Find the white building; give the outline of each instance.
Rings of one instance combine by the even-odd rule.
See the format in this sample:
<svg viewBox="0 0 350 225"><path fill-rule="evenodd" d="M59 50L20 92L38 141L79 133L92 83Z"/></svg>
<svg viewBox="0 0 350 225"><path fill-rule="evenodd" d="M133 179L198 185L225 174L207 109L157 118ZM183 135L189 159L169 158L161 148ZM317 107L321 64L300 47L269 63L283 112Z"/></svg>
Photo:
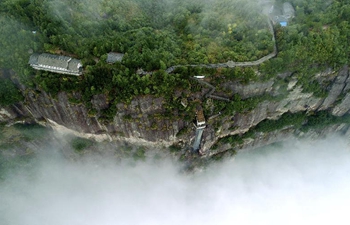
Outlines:
<svg viewBox="0 0 350 225"><path fill-rule="evenodd" d="M36 53L31 55L28 63L35 69L40 70L48 71L56 73L73 75L80 76L82 73L82 65L80 60L65 56L49 54L47 53L38 54Z"/></svg>

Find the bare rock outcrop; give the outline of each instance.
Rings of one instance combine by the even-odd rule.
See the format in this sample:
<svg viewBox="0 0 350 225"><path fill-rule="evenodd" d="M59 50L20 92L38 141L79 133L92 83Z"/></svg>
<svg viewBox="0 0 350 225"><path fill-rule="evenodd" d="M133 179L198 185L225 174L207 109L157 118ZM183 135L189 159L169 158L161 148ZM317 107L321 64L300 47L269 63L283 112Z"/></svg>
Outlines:
<svg viewBox="0 0 350 225"><path fill-rule="evenodd" d="M331 107L333 103L337 100L338 97L342 92L347 85L347 83L349 75L349 71L348 66L344 66L338 73L334 80L330 90L328 93L328 95L318 110L325 110Z"/></svg>

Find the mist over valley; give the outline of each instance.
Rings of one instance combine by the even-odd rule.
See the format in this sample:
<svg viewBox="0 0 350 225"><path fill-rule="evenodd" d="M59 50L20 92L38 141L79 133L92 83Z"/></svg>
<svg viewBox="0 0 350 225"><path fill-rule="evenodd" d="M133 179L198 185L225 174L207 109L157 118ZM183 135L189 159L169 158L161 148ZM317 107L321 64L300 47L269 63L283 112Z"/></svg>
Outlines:
<svg viewBox="0 0 350 225"><path fill-rule="evenodd" d="M348 140L335 136L320 140L311 140L289 141L259 149L239 152L236 157L211 165L203 170L193 173L181 172L181 164L168 157L161 160L149 157L142 161L125 160L116 162L112 157L84 156L74 161L62 156L59 146L48 145L42 147L41 152L24 165L8 172L0 182L0 217L3 225L36 224L117 224L229 224L235 223L248 224L324 224L334 222L338 224L345 224L350 221L347 217L347 206L350 200L349 186L350 156Z"/></svg>
<svg viewBox="0 0 350 225"><path fill-rule="evenodd" d="M169 224L349 224L347 209L350 202L350 183L348 177L350 170L350 72L349 68L350 36L350 3L340 0L276 0L272 1L232 0L4 0L0 2L0 225L25 225Z"/></svg>

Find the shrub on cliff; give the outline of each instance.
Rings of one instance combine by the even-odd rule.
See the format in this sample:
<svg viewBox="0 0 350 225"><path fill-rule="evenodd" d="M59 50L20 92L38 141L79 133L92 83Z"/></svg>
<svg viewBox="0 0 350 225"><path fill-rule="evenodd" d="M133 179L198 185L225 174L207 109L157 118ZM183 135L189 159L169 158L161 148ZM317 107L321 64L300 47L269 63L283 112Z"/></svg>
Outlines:
<svg viewBox="0 0 350 225"><path fill-rule="evenodd" d="M0 106L4 106L16 103L17 102L19 102L23 100L23 97L21 93L17 88L13 82L9 79L3 78L0 77Z"/></svg>

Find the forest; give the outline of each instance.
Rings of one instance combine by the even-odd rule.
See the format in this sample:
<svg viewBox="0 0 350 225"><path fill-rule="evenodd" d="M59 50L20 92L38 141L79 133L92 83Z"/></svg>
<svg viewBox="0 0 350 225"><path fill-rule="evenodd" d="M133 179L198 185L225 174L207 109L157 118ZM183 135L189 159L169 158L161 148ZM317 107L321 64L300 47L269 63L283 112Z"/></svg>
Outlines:
<svg viewBox="0 0 350 225"><path fill-rule="evenodd" d="M111 119L115 113L115 105L120 102L129 103L135 96L151 95L164 97L168 111L180 106L180 100L174 97L174 93L179 91L186 95L185 90L197 90L201 88L188 77L203 73L214 78L217 86L229 79L247 83L252 80L262 80L271 78L280 72L290 71L297 74L305 90L323 94L319 87L310 81L310 77L316 72L328 67L336 69L349 62L350 40L350 28L348 20L350 16L350 5L344 0L323 1L290 0L296 11L296 15L289 23L287 27L282 27L278 24L274 25L278 55L272 59L256 67L241 69L212 69L185 67L180 67L170 74L165 72L166 68L175 65L221 63L230 60L239 62L256 60L272 52L274 44L268 26L268 17L262 14L257 1L235 0L208 0L204 1L166 0L18 0L3 0L0 4L0 49L0 68L14 71L16 75L13 79L17 79L28 87L41 89L50 93L54 96L61 91L82 93L82 99L71 99L72 102L82 102L89 108L92 115L96 112L91 103L92 95L104 93L107 97L110 107L101 113L101 118ZM45 52L72 56L82 60L85 73L79 77L61 75L43 71L35 71L27 65L29 57L34 52ZM107 52L125 53L123 61L112 64L106 63ZM239 96L232 96L237 100L234 104L230 103L226 107L233 108L251 107L257 100L243 104ZM1 77L0 84L3 93L16 91L14 85L9 85L7 78ZM0 105L7 105L19 101L18 95L14 98L1 98ZM152 75L139 76L136 71L141 68L146 71L153 71ZM284 0L276 0L276 4L282 4Z"/></svg>
<svg viewBox="0 0 350 225"><path fill-rule="evenodd" d="M158 0L148 1L134 0L90 1L27 0L13 1L5 0L1 7L1 23L5 26L3 38L9 35L16 36L15 41L24 42L18 52L24 54L31 47L37 52L52 52L63 51L85 60L85 64L93 63L93 59L98 58L111 51L126 53L123 63L126 67L135 68L142 68L148 71L168 67L179 64L191 64L224 62L229 60L238 61L256 60L272 51L273 45L266 18L260 13L257 6L253 6L243 0L195 1L173 1ZM8 48L13 45L7 40L3 45ZM22 36L26 38L22 41Z"/></svg>

